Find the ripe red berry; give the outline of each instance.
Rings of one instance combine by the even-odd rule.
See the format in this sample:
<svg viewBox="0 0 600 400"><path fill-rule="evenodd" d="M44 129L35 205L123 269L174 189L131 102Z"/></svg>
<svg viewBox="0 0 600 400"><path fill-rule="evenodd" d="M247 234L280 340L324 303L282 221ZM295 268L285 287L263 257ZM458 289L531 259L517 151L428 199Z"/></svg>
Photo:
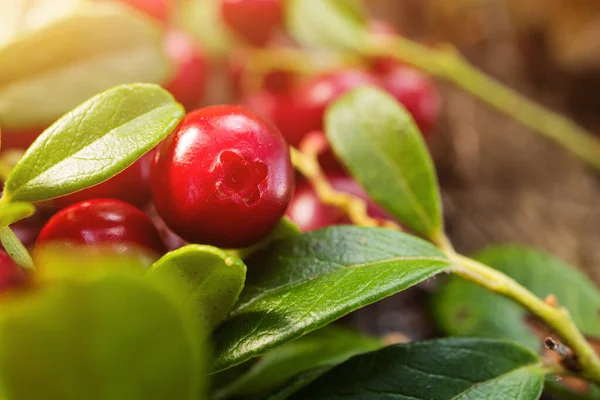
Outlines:
<svg viewBox="0 0 600 400"><path fill-rule="evenodd" d="M286 213L287 216L304 232L320 229L333 225L346 224L351 223L344 213L335 207L327 205L321 202L311 185L307 182L303 182L298 187L295 195ZM328 176L328 180L332 187L337 190L355 195L367 201L368 207L367 212L372 218L387 219L392 218L384 210L369 199L365 191L350 177L341 175L339 176Z"/></svg>
<svg viewBox="0 0 600 400"><path fill-rule="evenodd" d="M51 216L51 214L42 209L38 209L35 214L30 217L20 220L10 225L11 229L17 237L26 247L30 247L34 245L41 230Z"/></svg>
<svg viewBox="0 0 600 400"><path fill-rule="evenodd" d="M345 169L334 153L325 135L322 131L313 131L306 135L300 144L300 148L302 151L315 152L317 155L319 164L323 171L333 174L333 173L344 174L346 173Z"/></svg>
<svg viewBox="0 0 600 400"><path fill-rule="evenodd" d="M123 3L127 4L132 7L157 20L163 22L168 22L168 21L173 10L173 0L119 0Z"/></svg>
<svg viewBox="0 0 600 400"><path fill-rule="evenodd" d="M20 285L25 279L25 275L23 272L6 252L0 250L0 293Z"/></svg>
<svg viewBox="0 0 600 400"><path fill-rule="evenodd" d="M197 110L187 115L177 130L161 144L151 168L151 186L153 201L157 211L169 228L188 242L208 244L223 247L244 247L255 243L271 232L283 215L292 195L294 177L287 146L278 130L253 113L237 106L214 106Z"/></svg>
<svg viewBox="0 0 600 400"><path fill-rule="evenodd" d="M165 249L158 232L152 222L142 211L127 203L112 199L94 199L74 204L60 211L49 220L40 233L36 243L36 247L50 243L57 243L108 247L119 252L128 251L133 249L145 251L157 256L164 253Z"/></svg>
<svg viewBox="0 0 600 400"><path fill-rule="evenodd" d="M223 20L232 30L243 38L249 43L256 46L262 46L266 44L278 27L282 25L283 21L283 17L282 0L221 0L221 9Z"/></svg>
<svg viewBox="0 0 600 400"><path fill-rule="evenodd" d="M403 104L413 117L423 134L427 136L435 126L440 112L441 104L441 98L438 89L429 78L419 71L411 67L399 65L391 71L382 77L382 81L383 87L401 103Z"/></svg>
<svg viewBox="0 0 600 400"><path fill-rule="evenodd" d="M99 198L108 198L121 200L139 207L143 207L149 203L151 198L149 186L149 172L153 151L152 151L118 174L106 181L95 186L64 196L43 202L42 207L60 209L79 202Z"/></svg>
<svg viewBox="0 0 600 400"><path fill-rule="evenodd" d="M379 80L367 72L355 69L346 69L316 76L300 85L286 95L278 95L264 91L255 94L247 98L244 104L277 126L287 141L293 146L297 146L309 131L322 130L325 110L330 103L349 90L362 86L379 86Z"/></svg>
<svg viewBox="0 0 600 400"><path fill-rule="evenodd" d="M20 130L11 131L11 130L2 129L1 136L1 146L2 150L13 149L27 149L35 140L46 128L37 127L35 128L31 128Z"/></svg>
<svg viewBox="0 0 600 400"><path fill-rule="evenodd" d="M170 79L164 86L175 98L179 102L187 109L194 109L202 99L206 88L208 69L207 61L205 56L199 47L190 36L182 32L172 30L166 33L164 40L164 47L167 55L173 64L174 68L173 74Z"/></svg>

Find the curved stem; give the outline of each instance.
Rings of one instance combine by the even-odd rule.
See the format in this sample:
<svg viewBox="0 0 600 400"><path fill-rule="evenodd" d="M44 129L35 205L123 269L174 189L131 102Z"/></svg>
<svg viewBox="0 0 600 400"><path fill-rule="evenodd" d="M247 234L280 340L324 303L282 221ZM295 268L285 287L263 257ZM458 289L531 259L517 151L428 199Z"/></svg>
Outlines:
<svg viewBox="0 0 600 400"><path fill-rule="evenodd" d="M392 221L376 219L370 217L367 212L367 205L365 201L359 197L343 192L337 191L332 187L322 171L317 159L317 155L310 152L302 152L292 147L290 147L292 161L294 165L309 181L316 192L319 199L325 204L335 206L347 214L350 219L355 225L366 226L381 226L401 231L401 227Z"/></svg>
<svg viewBox="0 0 600 400"><path fill-rule="evenodd" d="M457 253L451 248L442 248L451 260L455 262L456 266L453 270L454 273L485 288L515 301L545 322L551 329L559 335L563 342L571 348L577 356L577 360L580 364L582 369L579 375L600 384L600 360L594 350L572 320L568 311L563 307L557 307L546 303L508 276L490 267Z"/></svg>
<svg viewBox="0 0 600 400"><path fill-rule="evenodd" d="M414 66L432 75L448 80L491 106L559 144L594 167L600 169L600 140L568 118L547 109L480 71L469 63L454 49L449 46L438 48L430 48L405 38L399 37L388 38L384 40L380 37L372 37L367 43L364 50L368 55L389 56Z"/></svg>

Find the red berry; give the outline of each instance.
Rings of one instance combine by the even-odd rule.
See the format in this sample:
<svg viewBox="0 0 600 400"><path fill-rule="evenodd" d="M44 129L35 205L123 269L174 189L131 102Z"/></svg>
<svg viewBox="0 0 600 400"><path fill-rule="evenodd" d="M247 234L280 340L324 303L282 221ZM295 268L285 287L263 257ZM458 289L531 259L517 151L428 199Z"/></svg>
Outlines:
<svg viewBox="0 0 600 400"><path fill-rule="evenodd" d="M401 103L403 104L413 117L423 134L427 136L435 126L440 112L441 104L441 98L437 88L431 80L418 70L405 66L399 65L390 72L382 77L383 87Z"/></svg>
<svg viewBox="0 0 600 400"><path fill-rule="evenodd" d="M6 252L0 250L0 293L20 285L25 279L25 275L23 272Z"/></svg>
<svg viewBox="0 0 600 400"><path fill-rule="evenodd" d="M249 43L256 46L262 46L266 44L278 27L282 25L283 21L283 17L282 0L221 0L221 8L222 16L226 24L235 32L242 37Z"/></svg>
<svg viewBox="0 0 600 400"><path fill-rule="evenodd" d="M118 174L106 181L95 186L64 196L41 203L42 207L59 208L63 208L82 201L98 198L109 198L116 199L130 203L138 207L143 207L149 203L151 198L148 180L151 159L154 152L152 151Z"/></svg>
<svg viewBox="0 0 600 400"><path fill-rule="evenodd" d="M233 91L233 95L237 97L244 94L248 90L244 87L244 82L241 82L247 72L246 70L248 59L244 52L239 52L228 58L229 77ZM273 70L266 74L262 80L262 87L267 91L272 92L283 93L288 91L293 87L295 76L291 72L282 70Z"/></svg>
<svg viewBox="0 0 600 400"><path fill-rule="evenodd" d="M179 102L187 109L192 109L197 106L204 96L207 81L208 67L205 56L201 50L191 37L182 32L176 31L170 31L165 35L164 42L165 51L174 66L174 71L172 77L164 86L175 98Z"/></svg>
<svg viewBox="0 0 600 400"><path fill-rule="evenodd" d="M286 213L291 220L304 232L324 228L332 225L345 224L349 224L350 221L342 211L335 207L327 205L321 202L311 185L307 182L303 182L298 187L295 195ZM366 193L352 178L345 176L329 176L328 180L332 187L337 190L355 195L367 201L368 207L367 213L373 218L386 219L392 218L384 210L369 199Z"/></svg>
<svg viewBox="0 0 600 400"><path fill-rule="evenodd" d="M322 130L325 110L330 103L349 90L362 86L378 86L379 82L376 78L364 71L353 69L347 69L317 76L305 82L286 95L277 95L263 91L247 98L244 103L250 108L275 124L282 133L285 139L293 146L297 146L309 131Z"/></svg>
<svg viewBox="0 0 600 400"><path fill-rule="evenodd" d="M315 152L317 155L319 164L324 171L330 173L334 173L345 174L345 169L335 155L325 135L322 131L313 131L305 136L300 145L300 149L303 151Z"/></svg>
<svg viewBox="0 0 600 400"><path fill-rule="evenodd" d="M35 214L30 217L20 220L10 225L11 229L23 244L27 247L34 245L42 228L52 215L42 210L38 209Z"/></svg>
<svg viewBox="0 0 600 400"><path fill-rule="evenodd" d="M142 211L127 203L112 199L94 199L74 204L60 211L52 217L42 229L36 243L36 247L49 243L59 242L74 245L84 245L108 247L119 252L138 249L158 255L164 253L165 249L158 232L152 222Z"/></svg>
<svg viewBox="0 0 600 400"><path fill-rule="evenodd" d="M159 21L168 22L168 21L173 10L173 0L119 0L123 3L127 4L136 9Z"/></svg>
<svg viewBox="0 0 600 400"><path fill-rule="evenodd" d="M1 146L2 150L11 149L27 149L35 140L46 128L36 127L38 128L32 128L20 130L13 131L2 129L1 136Z"/></svg>
<svg viewBox="0 0 600 400"><path fill-rule="evenodd" d="M188 242L208 244L223 247L241 247L253 244L271 232L285 212L293 191L293 172L286 143L277 130L256 115L240 107L232 106L214 106L197 110L187 115L177 130L161 144L151 170L151 186L153 201L157 211L169 228Z"/></svg>

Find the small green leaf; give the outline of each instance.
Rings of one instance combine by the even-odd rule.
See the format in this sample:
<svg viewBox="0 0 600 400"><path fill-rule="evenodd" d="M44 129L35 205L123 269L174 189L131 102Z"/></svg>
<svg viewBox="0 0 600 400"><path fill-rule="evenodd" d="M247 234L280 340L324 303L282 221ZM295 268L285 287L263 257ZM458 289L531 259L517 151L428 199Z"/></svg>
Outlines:
<svg viewBox="0 0 600 400"><path fill-rule="evenodd" d="M359 49L366 36L365 23L366 19L363 5L360 0L286 0L286 17L288 30L295 39L301 43L308 46L341 49Z"/></svg>
<svg viewBox="0 0 600 400"><path fill-rule="evenodd" d="M256 398L281 385L285 382L297 375L311 370L316 367L335 365L354 355L375 350L384 345L380 340L362 335L343 328L329 326L321 330L309 334L295 341L284 344L264 355L244 374L227 387L222 388L214 394L215 399L228 398Z"/></svg>
<svg viewBox="0 0 600 400"><path fill-rule="evenodd" d="M290 400L309 399L313 400L330 399L356 400L409 399L446 400L448 399L531 400L538 399L542 393L545 372L538 357L527 349L510 342L482 339L443 339L439 340L395 345L370 353L356 356L331 370L289 398Z"/></svg>
<svg viewBox="0 0 600 400"><path fill-rule="evenodd" d="M355 310L408 288L448 269L451 264L440 251L431 244L406 234L386 229L345 226L340 226L296 236L277 242L268 249L248 259L249 273L245 288L230 316L214 334L216 353L214 372L224 370L322 327Z"/></svg>
<svg viewBox="0 0 600 400"><path fill-rule="evenodd" d="M409 113L391 96L374 88L359 88L345 95L329 107L325 117L326 133L336 154L375 201L381 205L412 230L434 240L443 231L439 190L433 164L425 144Z"/></svg>
<svg viewBox="0 0 600 400"><path fill-rule="evenodd" d="M22 268L31 270L34 269L34 263L28 251L12 230L8 226L0 227L0 241L4 247L7 253L15 262L18 265Z"/></svg>
<svg viewBox="0 0 600 400"><path fill-rule="evenodd" d="M586 334L600 338L600 320L597 316L600 309L600 291L588 278L574 268L546 253L524 247L507 245L490 247L474 255L475 259L510 276L542 299L551 294L555 295L559 303L570 311L573 321ZM527 312L515 303L453 275L444 284L434 298L434 309L437 320L443 329L451 335L508 338L537 351L541 349L541 342L528 327L525 320Z"/></svg>
<svg viewBox="0 0 600 400"><path fill-rule="evenodd" d="M11 200L38 201L50 199L71 193L102 182L128 167L163 139L173 130L184 115L184 110L167 91L156 85L139 83L117 86L93 97L65 115L44 132L30 147L12 171L6 183L4 195Z"/></svg>
<svg viewBox="0 0 600 400"><path fill-rule="evenodd" d="M181 292L185 293L186 305L193 316L201 318L201 324L211 330L218 326L225 318L237 300L243 288L246 275L246 267L242 261L215 247L200 245L188 245L168 253L155 263L148 272L151 277L158 281L171 281L180 287Z"/></svg>
<svg viewBox="0 0 600 400"><path fill-rule="evenodd" d="M147 280L144 275L129 270L80 268L74 275L59 280L42 282L32 290L14 297L4 298L0 318L0 383L7 398L16 400L45 399L78 400L125 399L129 400L198 399L203 388L202 348L195 325L190 322L176 300L176 294Z"/></svg>
<svg viewBox="0 0 600 400"><path fill-rule="evenodd" d="M92 96L117 85L136 82L162 83L168 78L172 68L163 50L162 33L159 27L146 16L124 5L95 1L41 0L37 1L1 0L2 6L7 1L17 4L13 12L8 11L8 17L16 27L8 27L9 32L3 34L0 27L0 43L3 35L9 41L0 44L0 124L5 128L14 131L47 126L71 109Z"/></svg>
<svg viewBox="0 0 600 400"><path fill-rule="evenodd" d="M25 202L15 202L11 203L0 203L0 228L5 227L18 221L31 216L35 213L35 207L33 204Z"/></svg>

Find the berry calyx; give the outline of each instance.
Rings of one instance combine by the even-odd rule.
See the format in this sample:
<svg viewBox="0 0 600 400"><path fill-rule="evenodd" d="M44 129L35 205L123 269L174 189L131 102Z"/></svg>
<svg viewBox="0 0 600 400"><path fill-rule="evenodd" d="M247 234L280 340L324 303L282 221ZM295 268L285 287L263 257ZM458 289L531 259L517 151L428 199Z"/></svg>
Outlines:
<svg viewBox="0 0 600 400"><path fill-rule="evenodd" d="M165 52L172 63L174 67L174 72L169 81L163 85L175 98L179 102L187 109L194 109L202 99L205 93L208 71L208 67L205 55L192 38L188 35L179 31L172 30L166 33L164 40L164 46Z"/></svg>
<svg viewBox="0 0 600 400"><path fill-rule="evenodd" d="M266 44L278 27L282 26L283 18L282 0L221 0L221 9L223 20L232 30L249 43L255 46L262 46Z"/></svg>
<svg viewBox="0 0 600 400"><path fill-rule="evenodd" d="M270 233L283 215L292 195L294 176L287 145L277 129L252 112L238 106L212 106L189 113L177 129L160 146L151 168L151 186L153 201L158 213L171 230L188 242L234 248L252 245Z"/></svg>
<svg viewBox="0 0 600 400"><path fill-rule="evenodd" d="M25 279L25 275L24 273L13 260L6 252L0 250L0 293L5 292L5 291L19 286L23 283Z"/></svg>
<svg viewBox="0 0 600 400"><path fill-rule="evenodd" d="M144 213L130 204L113 199L94 199L74 204L56 213L45 225L39 235L36 244L36 248L49 243L54 243L70 245L82 245L109 248L119 253L140 250L158 257L166 251L156 228Z"/></svg>
<svg viewBox="0 0 600 400"><path fill-rule="evenodd" d="M286 213L289 218L293 222L304 232L312 231L334 225L347 224L352 223L343 212L336 207L324 204L319 198L310 184L305 181L298 186L296 193ZM330 185L336 190L348 193L359 197L367 202L367 212L370 217L381 219L391 219L391 217L379 206L372 201L361 187L351 178L347 176L337 175L327 176Z"/></svg>
<svg viewBox="0 0 600 400"><path fill-rule="evenodd" d="M430 134L437 122L440 113L441 105L441 97L437 88L431 80L421 72L408 66L398 65L389 72L382 76L382 84L384 88L402 104L406 107L407 111L411 114L424 136Z"/></svg>

